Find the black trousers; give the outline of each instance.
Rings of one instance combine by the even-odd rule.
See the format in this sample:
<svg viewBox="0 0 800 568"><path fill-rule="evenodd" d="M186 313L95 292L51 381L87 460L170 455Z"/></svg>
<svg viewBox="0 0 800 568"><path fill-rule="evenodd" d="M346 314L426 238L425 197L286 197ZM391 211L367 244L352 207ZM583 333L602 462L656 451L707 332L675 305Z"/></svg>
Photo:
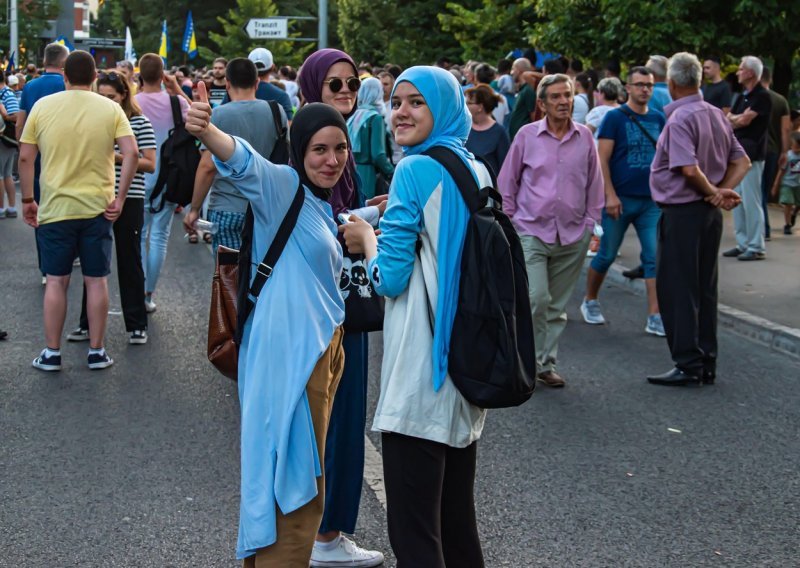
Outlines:
<svg viewBox="0 0 800 568"><path fill-rule="evenodd" d="M718 258L722 229L722 215L720 210L702 201L672 206L663 206L659 228L657 258L657 293L660 310L671 354L676 367L688 373L700 375L703 370L715 371L717 353Z"/></svg>
<svg viewBox="0 0 800 568"><path fill-rule="evenodd" d="M473 492L477 457L476 442L465 448L454 448L438 443L399 434L383 433L382 438L382 450L387 503L388 532L391 545L397 559L397 568L484 568L484 562L477 527Z"/></svg>
<svg viewBox="0 0 800 568"><path fill-rule="evenodd" d="M118 277L121 301L126 330L129 332L147 329L147 314L144 303L144 274L141 255L141 235L144 219L144 199L136 198L126 199L122 212L113 225ZM86 290L84 285L80 322L80 328L88 329L88 318L86 308Z"/></svg>

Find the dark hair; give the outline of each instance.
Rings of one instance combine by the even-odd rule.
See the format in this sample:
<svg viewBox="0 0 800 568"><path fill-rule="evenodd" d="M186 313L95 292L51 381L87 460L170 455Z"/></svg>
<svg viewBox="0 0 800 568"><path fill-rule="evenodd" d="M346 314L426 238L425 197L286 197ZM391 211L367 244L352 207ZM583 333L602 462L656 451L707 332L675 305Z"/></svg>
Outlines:
<svg viewBox="0 0 800 568"><path fill-rule="evenodd" d="M451 61L449 57L444 56L439 58L436 62L436 66L440 67L445 68L451 64Z"/></svg>
<svg viewBox="0 0 800 568"><path fill-rule="evenodd" d="M488 85L480 84L466 90L464 94L467 100L480 104L489 115L498 105L500 101L500 96L495 93Z"/></svg>
<svg viewBox="0 0 800 568"><path fill-rule="evenodd" d="M248 59L239 57L233 59L227 64L226 71L226 78L230 83L232 87L240 89L249 89L255 87L258 83L258 71L254 63Z"/></svg>
<svg viewBox="0 0 800 568"><path fill-rule="evenodd" d="M154 53L148 53L143 55L139 61L140 76L143 83L150 84L159 83L162 81L164 68L163 61L160 56Z"/></svg>
<svg viewBox="0 0 800 568"><path fill-rule="evenodd" d="M179 66L178 69L185 77L189 77L191 74L191 72L188 66Z"/></svg>
<svg viewBox="0 0 800 568"><path fill-rule="evenodd" d="M535 48L531 47L523 50L522 58L528 59L532 67L535 68L537 61L537 53Z"/></svg>
<svg viewBox="0 0 800 568"><path fill-rule="evenodd" d="M765 65L764 65L762 70L761 79L762 82L771 82L772 78L772 74L770 68Z"/></svg>
<svg viewBox="0 0 800 568"><path fill-rule="evenodd" d="M565 73L570 67L570 60L565 56L561 56L557 58L560 63L561 63Z"/></svg>
<svg viewBox="0 0 800 568"><path fill-rule="evenodd" d="M113 71L108 73L105 72L98 74L98 79L96 85L99 93L99 86L106 85L112 87L117 93L121 95L123 99L121 105L127 117L138 116L142 114L141 109L136 100L132 95L131 89L130 85L124 76Z"/></svg>
<svg viewBox="0 0 800 568"><path fill-rule="evenodd" d="M475 78L478 83L487 84L491 83L494 79L496 75L494 70L489 64L482 63L475 68L474 73Z"/></svg>
<svg viewBox="0 0 800 568"><path fill-rule="evenodd" d="M610 59L606 65L605 70L609 72L615 76L620 76L621 72L621 66L619 60L615 59Z"/></svg>
<svg viewBox="0 0 800 568"><path fill-rule="evenodd" d="M630 68L627 75L627 81L630 82L632 77L634 74L647 75L653 75L653 72L648 68L644 66L635 66Z"/></svg>
<svg viewBox="0 0 800 568"><path fill-rule="evenodd" d="M391 74L394 78L396 80L403 71L401 67L398 65L394 64L386 66L386 71Z"/></svg>
<svg viewBox="0 0 800 568"><path fill-rule="evenodd" d="M568 68L576 73L580 73L583 72L584 68L582 63L580 59L575 58L570 61L569 68Z"/></svg>
<svg viewBox="0 0 800 568"><path fill-rule="evenodd" d="M71 53L67 58L64 65L64 70L65 76L71 85L80 86L88 86L92 84L95 78L96 67L94 59L88 52L77 50Z"/></svg>
<svg viewBox="0 0 800 568"><path fill-rule="evenodd" d="M497 65L497 73L502 74L510 73L513 63L510 59L501 59Z"/></svg>
<svg viewBox="0 0 800 568"><path fill-rule="evenodd" d="M593 108L594 104L594 98L593 94L595 85L588 73L579 73L575 78L576 83L580 84L585 93L589 109Z"/></svg>
<svg viewBox="0 0 800 568"><path fill-rule="evenodd" d="M598 73L596 69L590 68L585 72L591 79L593 83L593 85L598 86L600 81L600 78Z"/></svg>
<svg viewBox="0 0 800 568"><path fill-rule="evenodd" d="M52 43L47 45L44 52L44 67L55 66L60 66L69 54L68 50L64 45L57 43Z"/></svg>
<svg viewBox="0 0 800 568"><path fill-rule="evenodd" d="M713 62L721 66L721 58L717 56L710 56L705 58L705 59Z"/></svg>
<svg viewBox="0 0 800 568"><path fill-rule="evenodd" d="M560 74L566 72L562 63L559 59L552 59L547 61L543 64L543 68L546 74Z"/></svg>
<svg viewBox="0 0 800 568"><path fill-rule="evenodd" d="M291 81L295 81L297 77L297 72L290 66L282 66L279 70L279 74L287 77Z"/></svg>

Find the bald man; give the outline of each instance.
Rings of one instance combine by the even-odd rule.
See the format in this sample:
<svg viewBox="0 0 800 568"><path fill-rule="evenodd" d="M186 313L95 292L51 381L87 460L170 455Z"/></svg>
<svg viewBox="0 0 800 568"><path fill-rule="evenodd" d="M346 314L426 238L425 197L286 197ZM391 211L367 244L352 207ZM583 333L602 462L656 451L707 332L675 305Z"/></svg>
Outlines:
<svg viewBox="0 0 800 568"><path fill-rule="evenodd" d="M525 58L520 58L514 61L511 71L511 75L517 85L518 91L515 101L513 110L508 119L508 125L510 138L513 138L522 126L533 122L536 109L536 95L535 88L528 84L523 77L524 73L532 71L533 69L529 60Z"/></svg>

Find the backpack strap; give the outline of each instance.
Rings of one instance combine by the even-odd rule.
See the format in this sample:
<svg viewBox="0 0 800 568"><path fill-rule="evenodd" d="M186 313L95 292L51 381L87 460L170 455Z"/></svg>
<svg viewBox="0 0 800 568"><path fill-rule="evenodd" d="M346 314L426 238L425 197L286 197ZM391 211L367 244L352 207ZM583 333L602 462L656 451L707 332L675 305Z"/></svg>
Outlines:
<svg viewBox="0 0 800 568"><path fill-rule="evenodd" d="M480 189L470 169L458 155L450 149L440 146L435 146L430 148L423 153L440 163L447 171L454 181L471 214L485 206L489 198L493 199L498 205L502 204L502 198L496 189L496 179L492 170L481 157L477 159L486 166L492 180L493 187Z"/></svg>
<svg viewBox="0 0 800 568"><path fill-rule="evenodd" d="M174 127L178 127L184 123L179 100L177 95L171 95L170 98Z"/></svg>
<svg viewBox="0 0 800 568"><path fill-rule="evenodd" d="M297 190L293 200L270 246L261 263L257 265L255 277L249 291L250 295L257 298L267 281L271 276L274 267L285 247L297 222L304 201L305 193L302 185L299 181Z"/></svg>
<svg viewBox="0 0 800 568"><path fill-rule="evenodd" d="M286 128L282 123L278 101L270 100L268 101L272 114L276 132L279 140L286 138Z"/></svg>
<svg viewBox="0 0 800 568"><path fill-rule="evenodd" d="M646 137L651 142L654 147L657 147L657 141L644 127L641 123L637 118L633 112L626 108L626 105L620 105L619 107L620 111L628 117L643 133Z"/></svg>

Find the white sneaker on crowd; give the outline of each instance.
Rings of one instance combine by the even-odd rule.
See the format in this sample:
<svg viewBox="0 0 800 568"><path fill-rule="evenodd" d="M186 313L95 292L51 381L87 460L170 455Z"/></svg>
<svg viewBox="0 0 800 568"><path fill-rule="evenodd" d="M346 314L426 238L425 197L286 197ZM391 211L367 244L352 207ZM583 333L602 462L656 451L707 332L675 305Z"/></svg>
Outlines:
<svg viewBox="0 0 800 568"><path fill-rule="evenodd" d="M648 316L645 330L647 333L655 335L661 337L665 337L666 335L664 328L662 319L660 314L653 314Z"/></svg>
<svg viewBox="0 0 800 568"><path fill-rule="evenodd" d="M130 344L139 345L147 343L148 337L146 330L135 330L130 334L129 341Z"/></svg>
<svg viewBox="0 0 800 568"><path fill-rule="evenodd" d="M153 302L151 298L146 297L145 300L145 305L146 311L147 313L151 313L155 312L157 308L155 303Z"/></svg>
<svg viewBox="0 0 800 568"><path fill-rule="evenodd" d="M380 566L385 561L382 553L378 551L371 551L360 548L351 540L343 535L340 535L337 540L327 543L315 542L312 553L310 566L318 568L333 567L347 567L368 568Z"/></svg>
<svg viewBox="0 0 800 568"><path fill-rule="evenodd" d="M585 322L592 325L601 325L605 323L605 319L601 312L600 305L598 300L586 300L585 297L580 306L580 310Z"/></svg>
<svg viewBox="0 0 800 568"><path fill-rule="evenodd" d="M47 280L46 276L43 275L42 277L41 284L43 286L45 286L47 284Z"/></svg>

